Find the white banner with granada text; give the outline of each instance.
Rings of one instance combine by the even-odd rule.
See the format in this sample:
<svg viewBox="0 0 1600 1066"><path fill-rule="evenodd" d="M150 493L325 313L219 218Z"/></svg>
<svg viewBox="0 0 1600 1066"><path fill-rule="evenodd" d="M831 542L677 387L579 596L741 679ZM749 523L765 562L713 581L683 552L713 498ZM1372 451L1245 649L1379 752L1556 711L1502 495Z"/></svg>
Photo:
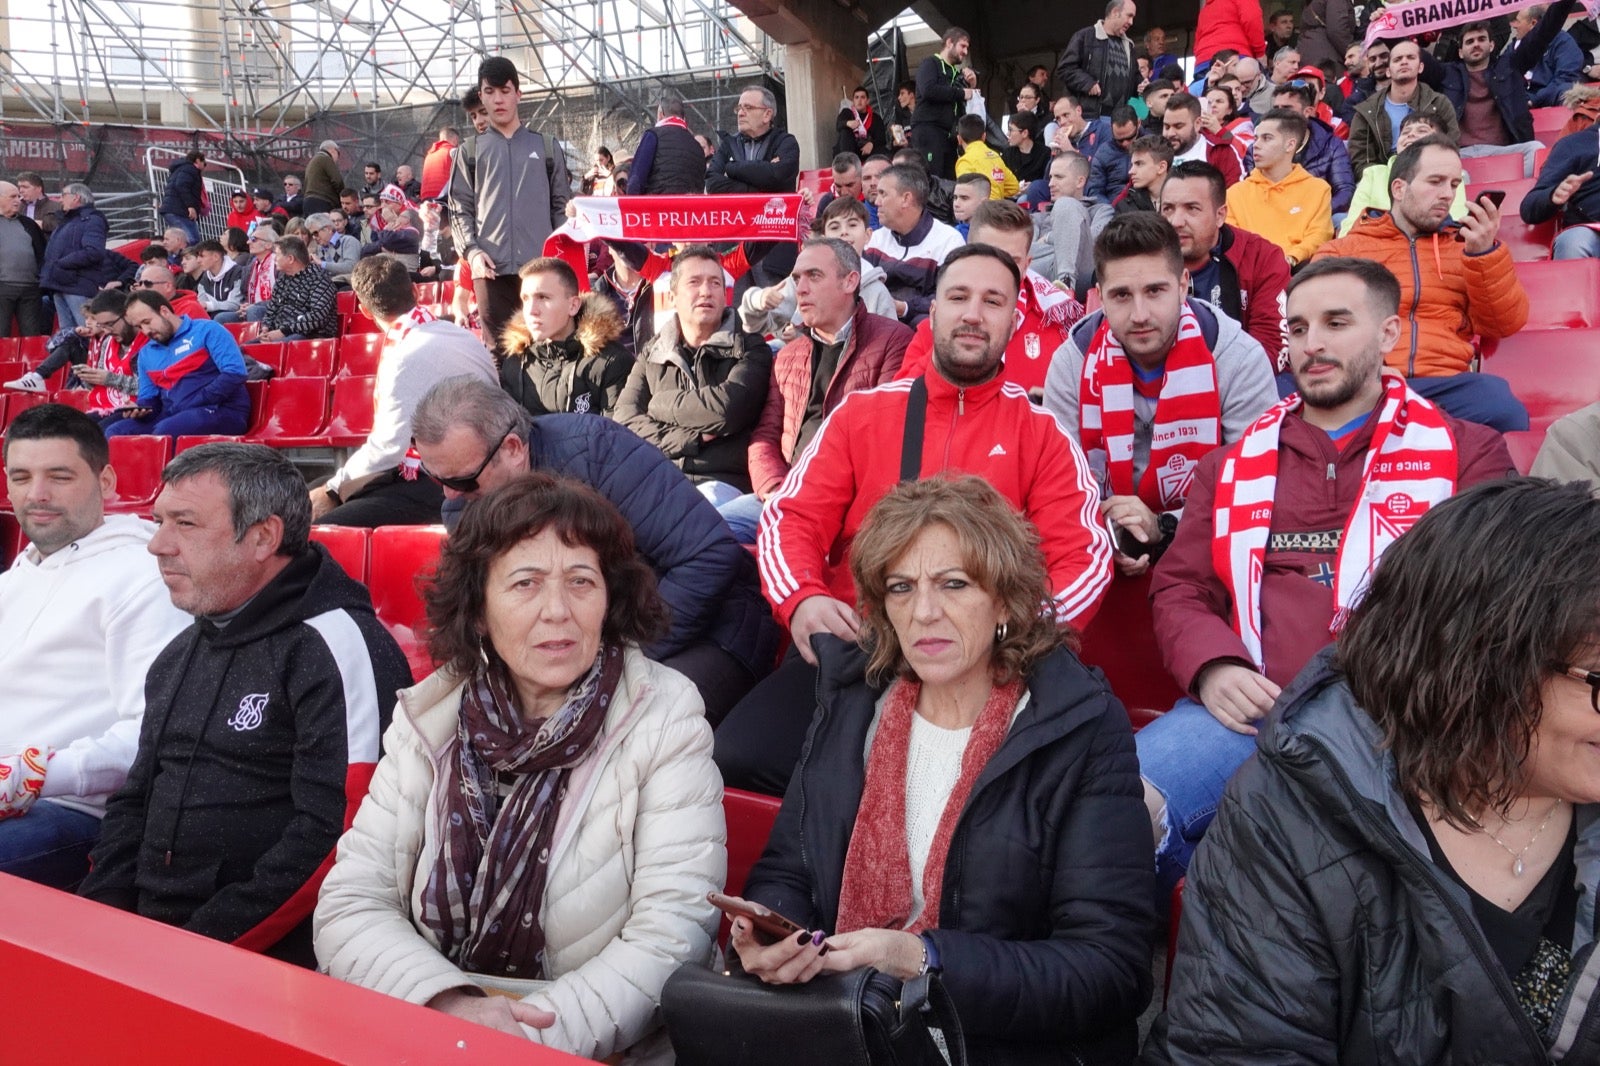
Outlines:
<svg viewBox="0 0 1600 1066"><path fill-rule="evenodd" d="M1397 39L1411 37L1465 23L1487 19L1497 15L1509 15L1535 4L1539 0L1407 0L1403 2L1389 4L1374 14L1370 20L1363 46L1369 48L1379 39ZM1600 0L1586 0L1582 6L1592 17L1600 8Z"/></svg>

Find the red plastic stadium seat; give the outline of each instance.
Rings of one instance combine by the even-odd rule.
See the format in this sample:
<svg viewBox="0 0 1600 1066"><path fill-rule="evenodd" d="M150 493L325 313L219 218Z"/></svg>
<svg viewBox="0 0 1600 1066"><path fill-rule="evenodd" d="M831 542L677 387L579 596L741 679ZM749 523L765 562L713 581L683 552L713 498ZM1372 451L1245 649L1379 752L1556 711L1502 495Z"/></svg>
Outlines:
<svg viewBox="0 0 1600 1066"><path fill-rule="evenodd" d="M1098 667L1104 672L1112 690L1130 712L1130 718L1137 727L1146 724L1153 715L1147 708L1167 710L1184 694L1164 668L1154 636L1149 598L1150 578L1148 574L1137 578L1114 577L1104 602L1083 634L1081 657L1085 663Z"/></svg>
<svg viewBox="0 0 1600 1066"><path fill-rule="evenodd" d="M172 439L165 436L116 436L109 439L111 463L116 473L116 497L106 508L114 512L144 512L153 503L161 488L161 473L172 454Z"/></svg>
<svg viewBox="0 0 1600 1066"><path fill-rule="evenodd" d="M431 579L442 546L447 536L443 526L391 526L372 530L368 557L368 583L377 616L404 650L417 678L425 677L434 668L423 637L427 617L418 583Z"/></svg>
<svg viewBox="0 0 1600 1066"><path fill-rule="evenodd" d="M365 441L372 429L374 418L374 405L375 377L352 377L336 380L332 386L330 418L322 433L333 447L355 447Z"/></svg>
<svg viewBox="0 0 1600 1066"><path fill-rule="evenodd" d="M288 345L283 342L263 342L261 343L245 343L241 345L241 351L252 358L273 368L275 374L281 374L285 355Z"/></svg>
<svg viewBox="0 0 1600 1066"><path fill-rule="evenodd" d="M1503 436L1519 474L1528 474L1532 463L1544 441L1545 433L1542 428L1537 430L1505 432Z"/></svg>
<svg viewBox="0 0 1600 1066"><path fill-rule="evenodd" d="M0 565L8 568L22 549L25 539L18 520L12 512L0 512Z"/></svg>
<svg viewBox="0 0 1600 1066"><path fill-rule="evenodd" d="M139 239L119 244L111 250L127 258L136 264L140 262L140 253L153 242L148 239Z"/></svg>
<svg viewBox="0 0 1600 1066"><path fill-rule="evenodd" d="M1521 180L1524 176L1524 162L1522 154L1509 154L1488 156L1463 158L1462 164L1468 175L1468 179L1471 184L1485 184L1501 181Z"/></svg>
<svg viewBox="0 0 1600 1066"><path fill-rule="evenodd" d="M1536 177L1542 169L1549 155L1550 151L1550 147L1543 147L1536 152L1535 157L1534 173Z"/></svg>
<svg viewBox="0 0 1600 1066"><path fill-rule="evenodd" d="M416 304L429 304L438 302L441 298L440 282L422 282L414 285Z"/></svg>
<svg viewBox="0 0 1600 1066"><path fill-rule="evenodd" d="M241 343L251 340L260 333L260 324L256 322L232 322L224 324L225 329L234 336L235 340Z"/></svg>
<svg viewBox="0 0 1600 1066"><path fill-rule="evenodd" d="M1552 146L1560 131L1572 116L1571 109L1560 106L1533 108L1531 112L1534 126L1535 139Z"/></svg>
<svg viewBox="0 0 1600 1066"><path fill-rule="evenodd" d="M1600 260L1585 258L1559 261L1518 263L1515 268L1530 301L1530 313L1525 329L1542 329L1600 327Z"/></svg>
<svg viewBox="0 0 1600 1066"><path fill-rule="evenodd" d="M330 338L304 340L288 342L285 346L281 373L286 377L312 377L331 378L339 340Z"/></svg>
<svg viewBox="0 0 1600 1066"><path fill-rule="evenodd" d="M245 441L246 437L226 435L185 435L177 438L174 447L174 456L187 450L204 444L217 443L240 443Z"/></svg>
<svg viewBox="0 0 1600 1066"><path fill-rule="evenodd" d="M352 376L374 376L376 372L384 341L383 334L370 333L345 336L339 340L337 378Z"/></svg>
<svg viewBox="0 0 1600 1066"><path fill-rule="evenodd" d="M3 403L3 414L0 414L0 431L9 426L14 419L25 410L43 403L47 402L47 397L42 394L11 392L0 398Z"/></svg>
<svg viewBox="0 0 1600 1066"><path fill-rule="evenodd" d="M259 424L265 422L265 399L266 381L246 381L246 388L250 403L251 412L250 419L246 432L246 437L250 437Z"/></svg>
<svg viewBox="0 0 1600 1066"><path fill-rule="evenodd" d="M88 411L92 392L86 389L66 389L57 391L51 395L50 402L68 406L81 411Z"/></svg>
<svg viewBox="0 0 1600 1066"><path fill-rule="evenodd" d="M25 363L19 358L5 358L0 360L0 383L21 377L27 368Z"/></svg>
<svg viewBox="0 0 1600 1066"><path fill-rule="evenodd" d="M725 892L730 895L741 895L750 871L763 853L773 824L781 806L780 798L730 788L725 790L723 803L727 828L728 865Z"/></svg>
<svg viewBox="0 0 1600 1066"><path fill-rule="evenodd" d="M353 315L341 315L341 323L340 336L380 333L380 327L370 318L356 311Z"/></svg>
<svg viewBox="0 0 1600 1066"><path fill-rule="evenodd" d="M13 336L0 337L0 360L11 361L21 361L20 342L22 338ZM13 328L18 328L18 324L14 323Z"/></svg>
<svg viewBox="0 0 1600 1066"><path fill-rule="evenodd" d="M348 290L342 290L337 293L336 300L337 311L342 315L347 315L359 312L358 302L355 292Z"/></svg>
<svg viewBox="0 0 1600 1066"><path fill-rule="evenodd" d="M283 377L267 381L261 408L263 413L247 434L248 440L284 447L310 447L322 444L320 432L327 419L328 385L326 378L300 377Z"/></svg>
<svg viewBox="0 0 1600 1066"><path fill-rule="evenodd" d="M1485 353L1493 355L1483 361L1482 370L1507 380L1516 396L1528 409L1532 429L1541 433L1556 419L1600 400L1600 329L1562 329L1558 330L1526 330L1493 344L1485 344Z"/></svg>
<svg viewBox="0 0 1600 1066"><path fill-rule="evenodd" d="M1468 185L1467 196L1469 200L1475 199L1483 192L1490 188L1502 189L1507 195L1501 207L1501 222L1499 238L1510 250L1515 261L1526 262L1550 259L1551 247L1556 231L1554 219L1534 226L1523 223L1518 212L1523 198L1534 186L1536 178L1520 179Z"/></svg>
<svg viewBox="0 0 1600 1066"><path fill-rule="evenodd" d="M310 535L312 540L325 546L335 561L339 563L349 576L359 582L365 583L367 579L367 556L371 530L359 527L312 525Z"/></svg>
<svg viewBox="0 0 1600 1066"><path fill-rule="evenodd" d="M18 354L27 365L33 367L44 361L48 353L48 337L42 336L18 338Z"/></svg>

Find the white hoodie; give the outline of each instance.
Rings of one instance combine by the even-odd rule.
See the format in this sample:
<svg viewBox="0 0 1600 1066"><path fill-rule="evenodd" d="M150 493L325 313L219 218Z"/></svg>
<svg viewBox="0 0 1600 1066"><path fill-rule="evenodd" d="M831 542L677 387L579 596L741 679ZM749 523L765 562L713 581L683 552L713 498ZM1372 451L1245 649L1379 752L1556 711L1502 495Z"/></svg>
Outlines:
<svg viewBox="0 0 1600 1066"><path fill-rule="evenodd" d="M153 658L194 619L173 606L154 559L145 549L156 527L133 516L112 515L88 535L44 558L29 546L0 577L0 677L5 678L5 697L0 709L0 754L14 754L29 746L54 747L41 795L88 814L103 815L106 798L123 784L136 752L144 703L144 680Z"/></svg>
<svg viewBox="0 0 1600 1066"><path fill-rule="evenodd" d="M797 299L793 277L785 279L783 298L778 307L769 311L760 305L765 290L758 286L753 286L747 290L740 303L739 314L741 325L747 332L778 335L786 326L793 325L797 329L804 324L796 308ZM858 293L870 313L893 319L898 318L894 299L888 290L885 281L886 274L881 267L863 260L861 264L861 278Z"/></svg>

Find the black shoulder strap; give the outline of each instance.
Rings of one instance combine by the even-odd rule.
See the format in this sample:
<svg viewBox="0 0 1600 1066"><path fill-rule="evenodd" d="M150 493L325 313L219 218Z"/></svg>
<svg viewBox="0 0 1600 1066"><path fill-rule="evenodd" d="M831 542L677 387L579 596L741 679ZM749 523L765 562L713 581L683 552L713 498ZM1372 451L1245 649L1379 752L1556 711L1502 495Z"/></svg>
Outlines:
<svg viewBox="0 0 1600 1066"><path fill-rule="evenodd" d="M910 387L903 430L900 477L900 481L914 481L920 478L927 406L927 389L925 377L918 377Z"/></svg>

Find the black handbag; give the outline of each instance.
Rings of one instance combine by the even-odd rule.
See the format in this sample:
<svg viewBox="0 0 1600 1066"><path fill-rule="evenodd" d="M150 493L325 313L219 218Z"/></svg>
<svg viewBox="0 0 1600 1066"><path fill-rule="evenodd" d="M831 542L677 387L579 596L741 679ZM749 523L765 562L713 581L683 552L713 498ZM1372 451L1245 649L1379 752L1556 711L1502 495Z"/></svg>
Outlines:
<svg viewBox="0 0 1600 1066"><path fill-rule="evenodd" d="M750 975L725 973L690 964L680 967L667 981L662 994L662 1011L679 1066L966 1066L968 1060L958 1018L947 992L932 972L903 982L867 966L844 974L823 974L802 985L772 986Z"/></svg>

